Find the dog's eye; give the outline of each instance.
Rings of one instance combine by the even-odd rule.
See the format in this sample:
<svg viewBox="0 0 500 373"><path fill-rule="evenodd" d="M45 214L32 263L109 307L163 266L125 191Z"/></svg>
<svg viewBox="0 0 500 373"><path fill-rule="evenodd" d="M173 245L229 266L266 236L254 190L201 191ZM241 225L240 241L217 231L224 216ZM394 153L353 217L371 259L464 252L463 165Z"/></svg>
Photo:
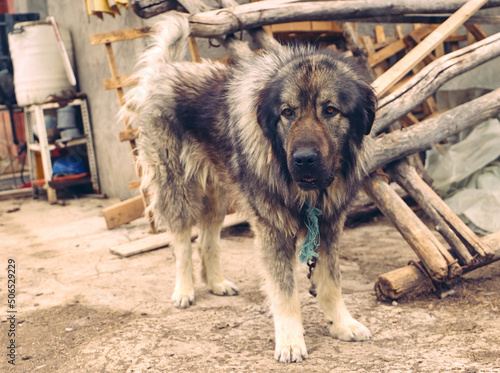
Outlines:
<svg viewBox="0 0 500 373"><path fill-rule="evenodd" d="M325 116L330 117L332 117L336 115L339 111L335 108L333 106L329 106L325 108L324 111Z"/></svg>
<svg viewBox="0 0 500 373"><path fill-rule="evenodd" d="M282 112L281 114L285 117L288 118L292 118L294 116L294 112L293 110L289 108L285 108Z"/></svg>

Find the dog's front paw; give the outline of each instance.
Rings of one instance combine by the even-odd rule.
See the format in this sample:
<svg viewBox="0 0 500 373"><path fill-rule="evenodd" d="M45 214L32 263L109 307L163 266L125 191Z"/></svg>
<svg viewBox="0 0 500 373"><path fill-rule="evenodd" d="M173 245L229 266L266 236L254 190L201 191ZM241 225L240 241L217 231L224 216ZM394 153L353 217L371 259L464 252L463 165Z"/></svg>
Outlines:
<svg viewBox="0 0 500 373"><path fill-rule="evenodd" d="M295 343L281 344L276 344L275 359L282 363L289 363L300 362L308 357L307 350L304 341L299 341Z"/></svg>
<svg viewBox="0 0 500 373"><path fill-rule="evenodd" d="M337 324L330 322L330 332L332 336L341 340L348 341L363 341L371 339L371 333L369 329L353 318L349 318Z"/></svg>
<svg viewBox="0 0 500 373"><path fill-rule="evenodd" d="M210 292L217 295L224 296L228 295L230 296L234 295L238 295L239 291L236 285L231 282L227 280L223 280L222 282L214 283L208 285Z"/></svg>
<svg viewBox="0 0 500 373"><path fill-rule="evenodd" d="M187 308L194 303L194 290L192 290L185 292L175 290L172 296L172 301L174 306L178 308L184 309Z"/></svg>

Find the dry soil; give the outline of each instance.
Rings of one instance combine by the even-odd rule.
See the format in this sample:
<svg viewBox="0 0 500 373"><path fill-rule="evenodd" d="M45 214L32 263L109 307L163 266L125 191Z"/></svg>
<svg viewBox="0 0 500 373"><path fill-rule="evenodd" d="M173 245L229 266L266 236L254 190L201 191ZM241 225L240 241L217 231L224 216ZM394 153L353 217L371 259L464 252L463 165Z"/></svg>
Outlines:
<svg viewBox="0 0 500 373"><path fill-rule="evenodd" d="M68 201L66 206L52 206L42 200L23 199L0 202L0 300L2 313L0 327L0 372L88 373L227 372L500 372L500 262L470 273L442 299L432 294L388 304L377 301L372 286L378 275L401 266L416 256L392 226L382 218L346 231L343 238L342 263L344 298L351 313L372 330L373 340L361 343L348 343L331 338L315 299L308 294L307 267L302 265L298 274L309 359L301 363L284 365L273 360L274 339L272 317L260 288L259 264L248 227L233 228L225 232L222 240L223 264L227 277L240 287L240 295L231 297L220 297L210 294L197 277L196 304L185 311L172 307L170 298L174 282L174 261L171 249L166 248L123 259L110 253L110 247L148 236L148 227L143 218L110 231L106 227L100 209L118 201L87 199ZM9 329L7 302L7 259L14 259L16 264L16 366L8 365ZM195 253L195 267L199 270L199 259Z"/></svg>

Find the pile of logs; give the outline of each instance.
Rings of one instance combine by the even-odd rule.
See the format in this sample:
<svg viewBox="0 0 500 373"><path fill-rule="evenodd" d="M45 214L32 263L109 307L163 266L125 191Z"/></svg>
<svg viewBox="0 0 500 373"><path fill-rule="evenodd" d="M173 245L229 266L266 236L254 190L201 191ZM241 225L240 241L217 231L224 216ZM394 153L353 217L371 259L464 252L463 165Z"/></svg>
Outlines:
<svg viewBox="0 0 500 373"><path fill-rule="evenodd" d="M398 299L410 293L439 288L440 284L452 282L467 272L500 259L500 232L480 239L459 219L427 183L418 153L451 136L500 114L500 88L474 100L444 112L437 112L432 97L439 87L452 78L500 56L500 33L489 37L475 23L500 23L499 17L477 13L478 9L500 6L500 0L443 0L400 1L396 0L372 1L333 1L303 2L295 0L277 0L238 5L232 0L222 0L213 3L199 0L132 0L132 6L138 15L147 18L171 9L188 10L192 36L217 39L233 58L237 58L252 52L245 43L231 35L245 29L263 49L281 48L279 43L261 27L278 23L305 21L338 21L345 40L351 52L372 74L374 88L379 98L379 107L373 131L379 136L375 140L373 157L369 166L370 176L364 182L365 191L403 236L414 250L420 260L400 269L381 275L375 285L377 297L382 300ZM434 23L416 28L406 36L398 25L395 37L385 37L383 28L376 27L377 40L358 35L352 22ZM422 222L380 174L382 169L416 201L444 240L445 244ZM458 39L455 31L464 23L473 40L465 47L444 55L443 41ZM388 59L399 54L399 60L389 69Z"/></svg>

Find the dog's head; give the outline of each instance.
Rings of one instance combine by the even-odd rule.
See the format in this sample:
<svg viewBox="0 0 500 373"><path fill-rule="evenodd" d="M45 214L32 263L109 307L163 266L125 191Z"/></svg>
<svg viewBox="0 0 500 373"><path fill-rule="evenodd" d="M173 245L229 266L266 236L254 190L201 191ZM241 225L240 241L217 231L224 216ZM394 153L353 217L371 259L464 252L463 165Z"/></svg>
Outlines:
<svg viewBox="0 0 500 373"><path fill-rule="evenodd" d="M332 183L337 173L346 173L363 141L363 137L369 134L374 120L376 108L376 99L370 86L362 76L352 67L353 63L336 54L325 51L299 56L284 64L282 68L260 93L257 117L259 124L270 141L274 157L285 166L291 178L303 190L324 189Z"/></svg>

